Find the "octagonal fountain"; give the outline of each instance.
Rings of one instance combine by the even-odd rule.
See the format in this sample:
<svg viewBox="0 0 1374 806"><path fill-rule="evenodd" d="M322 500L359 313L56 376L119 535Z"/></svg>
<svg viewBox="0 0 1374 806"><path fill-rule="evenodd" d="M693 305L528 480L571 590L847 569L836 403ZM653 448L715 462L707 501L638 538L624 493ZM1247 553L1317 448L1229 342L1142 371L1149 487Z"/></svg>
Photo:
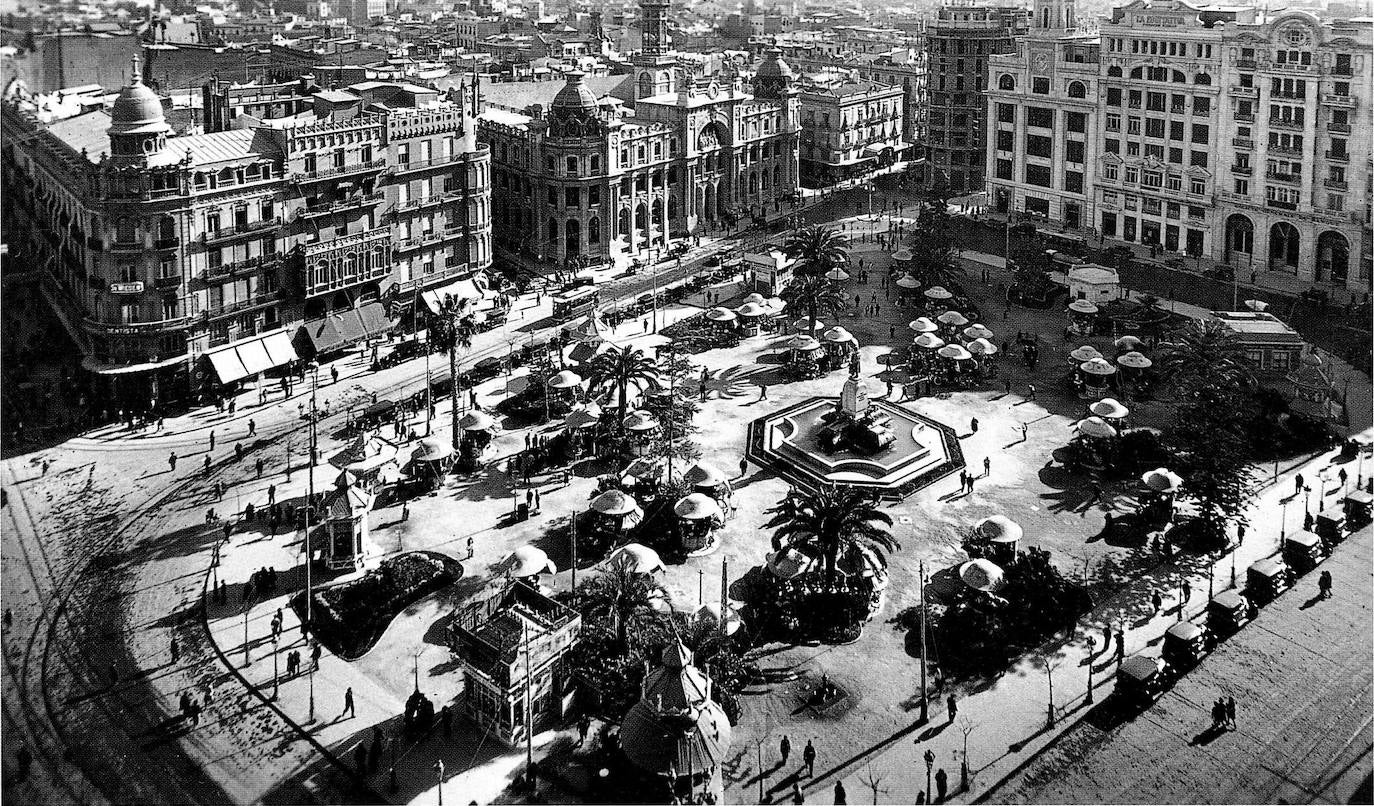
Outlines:
<svg viewBox="0 0 1374 806"><path fill-rule="evenodd" d="M901 499L966 466L954 429L916 411L884 400L869 400L862 381L855 372L846 380L839 397L814 397L753 421L749 426L747 456L753 462L769 468L800 487L814 489L829 482L872 489L884 498Z"/></svg>

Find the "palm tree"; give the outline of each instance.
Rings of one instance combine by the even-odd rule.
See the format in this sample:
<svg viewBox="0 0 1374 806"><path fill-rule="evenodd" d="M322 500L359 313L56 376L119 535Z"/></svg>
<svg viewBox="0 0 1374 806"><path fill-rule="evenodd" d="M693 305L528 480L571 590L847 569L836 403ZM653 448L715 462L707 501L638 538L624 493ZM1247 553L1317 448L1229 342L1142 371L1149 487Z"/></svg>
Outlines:
<svg viewBox="0 0 1374 806"><path fill-rule="evenodd" d="M825 583L831 586L835 580L837 563L841 554L852 550L872 548L880 560L885 560L884 553L898 550L901 544L890 534L891 516L877 508L877 497L871 493L849 485L832 485L815 492L793 490L780 504L767 511L774 516L765 526L776 529L773 539L774 549L780 549L787 545L810 545L819 549L824 559Z"/></svg>
<svg viewBox="0 0 1374 806"><path fill-rule="evenodd" d="M612 346L594 357L590 365L589 390L593 394L603 391L618 393L619 424L622 431L627 413L630 386L635 383L644 389L658 380L657 364L643 350L636 348L621 348Z"/></svg>
<svg viewBox="0 0 1374 806"><path fill-rule="evenodd" d="M848 239L843 233L820 225L810 225L793 232L787 240L783 250L785 254L802 263L805 271L810 274L823 275L831 269L846 263L849 249Z"/></svg>
<svg viewBox="0 0 1374 806"><path fill-rule="evenodd" d="M458 396L461 392L457 367L458 352L465 352L470 349L476 330L471 311L467 311L467 301L451 295L445 295L439 305L438 311L431 315L428 339L447 351L454 398L451 410L452 445L455 452L459 450L461 433L458 425L459 417L459 405Z"/></svg>
<svg viewBox="0 0 1374 806"><path fill-rule="evenodd" d="M781 295L792 308L805 311L809 318L810 328L814 331L817 318L822 313L836 315L844 309L847 297L838 284L822 276L809 274L796 276L784 290Z"/></svg>
<svg viewBox="0 0 1374 806"><path fill-rule="evenodd" d="M669 602L664 586L651 576L620 568L612 568L579 585L577 607L587 622L609 626L621 650L627 650L630 636L649 636L652 631L645 628L663 618L660 609Z"/></svg>
<svg viewBox="0 0 1374 806"><path fill-rule="evenodd" d="M1175 334L1174 340L1165 343L1165 352L1160 361L1160 370L1183 394L1190 394L1204 387L1251 388L1255 383L1253 369L1244 347L1223 323L1213 320L1192 320L1185 328Z"/></svg>

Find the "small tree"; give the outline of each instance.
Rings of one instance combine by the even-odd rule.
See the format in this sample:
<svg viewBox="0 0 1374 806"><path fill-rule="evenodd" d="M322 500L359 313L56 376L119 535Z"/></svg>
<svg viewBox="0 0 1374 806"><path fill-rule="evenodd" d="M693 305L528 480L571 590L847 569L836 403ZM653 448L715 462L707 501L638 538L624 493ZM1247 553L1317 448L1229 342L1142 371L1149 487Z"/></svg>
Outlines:
<svg viewBox="0 0 1374 806"><path fill-rule="evenodd" d="M624 434L624 420L627 414L630 386L635 385L644 388L657 381L657 369L654 361L638 348L621 348L613 346L595 356L590 365L589 390L595 393L604 391L616 394L618 401L617 411L618 417L617 433Z"/></svg>
<svg viewBox="0 0 1374 806"><path fill-rule="evenodd" d="M911 232L910 246L915 257L917 273L927 282L944 282L959 269L958 256L960 248L960 235L948 210L949 200L953 193L944 182L940 182L922 192L919 200L917 221Z"/></svg>
<svg viewBox="0 0 1374 806"><path fill-rule="evenodd" d="M1034 663L1045 672L1048 686L1047 725L1052 728L1056 723L1056 710L1054 696L1054 673L1062 664L1064 659L1061 655L1038 652L1033 657Z"/></svg>
<svg viewBox="0 0 1374 806"><path fill-rule="evenodd" d="M970 737L979 724L970 719L967 714L961 714L955 723L963 738L963 746L961 758L961 791L967 791L969 786L969 773L970 769L968 745Z"/></svg>
<svg viewBox="0 0 1374 806"><path fill-rule="evenodd" d="M797 230L788 237L783 249L784 253L800 263L799 273L822 276L830 270L846 263L850 246L847 237L839 231L820 225L810 225Z"/></svg>
<svg viewBox="0 0 1374 806"><path fill-rule="evenodd" d="M1253 402L1246 392L1238 388L1213 387L1197 389L1177 410L1174 425L1168 435L1178 457L1184 492L1199 503L1198 519L1201 524L1201 548L1217 548L1225 543L1225 530L1228 522L1247 523L1246 512L1253 499L1255 482L1251 461L1253 449L1246 428Z"/></svg>

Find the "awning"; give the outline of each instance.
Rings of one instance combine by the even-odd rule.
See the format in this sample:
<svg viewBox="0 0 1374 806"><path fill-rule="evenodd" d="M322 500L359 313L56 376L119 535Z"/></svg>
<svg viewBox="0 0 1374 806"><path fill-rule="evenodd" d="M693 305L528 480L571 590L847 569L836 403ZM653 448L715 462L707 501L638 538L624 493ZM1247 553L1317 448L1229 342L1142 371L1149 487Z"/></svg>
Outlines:
<svg viewBox="0 0 1374 806"><path fill-rule="evenodd" d="M148 362L133 364L115 364L98 362L91 356L84 357L82 361L83 369L100 375L120 375L151 371L187 361L187 354L152 362Z"/></svg>
<svg viewBox="0 0 1374 806"><path fill-rule="evenodd" d="M364 304L358 309L358 313L362 328L368 337L386 336L394 326L394 322L387 315L385 304L378 302L370 302Z"/></svg>
<svg viewBox="0 0 1374 806"><path fill-rule="evenodd" d="M285 330L248 338L206 353L205 355L222 383L228 383L290 363L298 357Z"/></svg>
<svg viewBox="0 0 1374 806"><path fill-rule="evenodd" d="M437 313L442 302L447 296L451 296L458 300L479 301L483 298L482 292L472 279L464 279L441 287L421 292L421 296L427 306L432 312Z"/></svg>
<svg viewBox="0 0 1374 806"><path fill-rule="evenodd" d="M881 156L887 147L874 144L866 145L863 151L865 155L876 157L877 156Z"/></svg>

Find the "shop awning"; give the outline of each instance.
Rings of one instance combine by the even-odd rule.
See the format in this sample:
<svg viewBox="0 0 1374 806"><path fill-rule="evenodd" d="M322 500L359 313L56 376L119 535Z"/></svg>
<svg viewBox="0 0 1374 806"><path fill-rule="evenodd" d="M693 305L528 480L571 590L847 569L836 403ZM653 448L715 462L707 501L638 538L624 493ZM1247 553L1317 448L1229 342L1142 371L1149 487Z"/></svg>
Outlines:
<svg viewBox="0 0 1374 806"><path fill-rule="evenodd" d="M182 355L157 361L132 364L117 364L97 362L92 355L84 357L82 361L82 368L90 372L102 375L119 375L151 371L187 361L187 354Z"/></svg>
<svg viewBox="0 0 1374 806"><path fill-rule="evenodd" d="M472 279L463 279L450 284L426 291L421 292L421 296L428 308L433 312L437 313L445 297L451 296L456 299L477 302L483 298L483 293Z"/></svg>
<svg viewBox="0 0 1374 806"><path fill-rule="evenodd" d="M230 383L248 376L258 374L289 363L298 357L285 330L252 337L209 351L205 355L222 383Z"/></svg>
<svg viewBox="0 0 1374 806"><path fill-rule="evenodd" d="M385 336L394 326L394 322L387 315L385 305L379 302L368 302L358 308L331 314L323 318L308 321L302 326L311 345L318 355L335 351L372 337Z"/></svg>
<svg viewBox="0 0 1374 806"><path fill-rule="evenodd" d="M359 307L358 314L363 332L370 338L388 335L395 323L387 316L385 305L379 302L369 302Z"/></svg>

